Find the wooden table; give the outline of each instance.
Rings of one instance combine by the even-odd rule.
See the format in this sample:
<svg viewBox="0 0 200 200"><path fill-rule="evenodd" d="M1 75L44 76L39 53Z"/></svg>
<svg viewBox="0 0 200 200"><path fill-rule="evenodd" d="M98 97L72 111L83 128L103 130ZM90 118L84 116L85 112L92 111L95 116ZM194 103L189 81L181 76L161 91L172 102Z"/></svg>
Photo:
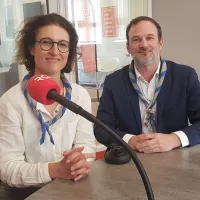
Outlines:
<svg viewBox="0 0 200 200"><path fill-rule="evenodd" d="M49 184L27 198L27 200L146 200L147 198L143 184L139 174L134 164L132 163L121 165L109 165L100 160L93 165L93 170L87 178L77 182L66 180L62 180L58 179ZM155 196L155 200L200 200L200 145L191 148L177 149L166 153L146 154L137 153L144 166L149 177Z"/></svg>

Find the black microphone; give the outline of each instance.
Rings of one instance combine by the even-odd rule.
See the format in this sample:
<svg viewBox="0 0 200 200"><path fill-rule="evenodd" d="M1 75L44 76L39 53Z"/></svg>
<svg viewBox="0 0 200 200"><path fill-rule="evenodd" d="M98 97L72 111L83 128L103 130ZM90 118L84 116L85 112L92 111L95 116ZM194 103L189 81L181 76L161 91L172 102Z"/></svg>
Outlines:
<svg viewBox="0 0 200 200"><path fill-rule="evenodd" d="M54 80L49 77L42 75L34 75L29 81L27 87L29 95L34 99L39 102L43 104L50 104L54 102L54 101L58 103L67 108L73 112L80 115L91 122L99 126L112 136L117 142L119 144L126 150L132 159L136 166L139 172L141 177L144 184L148 199L149 200L154 200L154 196L152 188L149 179L145 170L141 162L136 154L122 138L117 135L114 131L107 126L94 116L85 110L80 106L74 103L66 98L62 96L58 93L60 90L58 85Z"/></svg>

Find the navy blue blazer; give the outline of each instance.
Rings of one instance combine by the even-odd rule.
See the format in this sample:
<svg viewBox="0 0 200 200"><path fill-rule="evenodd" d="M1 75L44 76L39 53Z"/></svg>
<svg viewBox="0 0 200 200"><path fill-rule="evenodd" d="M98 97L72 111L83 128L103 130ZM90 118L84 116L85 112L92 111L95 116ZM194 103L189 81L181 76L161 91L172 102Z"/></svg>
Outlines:
<svg viewBox="0 0 200 200"><path fill-rule="evenodd" d="M158 133L168 134L180 130L184 132L188 137L190 146L200 143L200 85L197 74L193 68L183 65L177 64L171 61L166 61L167 67L167 72L161 89L157 98L157 122L156 129ZM142 133L142 127L138 96L130 81L128 70L129 66L125 66L125 67L107 76L104 83L104 87L97 113L97 118L106 124L115 131L122 138L126 133L137 135ZM98 141L108 147L113 140L104 130L99 127L95 125L94 130L95 136ZM192 125L188 126L188 118Z"/></svg>

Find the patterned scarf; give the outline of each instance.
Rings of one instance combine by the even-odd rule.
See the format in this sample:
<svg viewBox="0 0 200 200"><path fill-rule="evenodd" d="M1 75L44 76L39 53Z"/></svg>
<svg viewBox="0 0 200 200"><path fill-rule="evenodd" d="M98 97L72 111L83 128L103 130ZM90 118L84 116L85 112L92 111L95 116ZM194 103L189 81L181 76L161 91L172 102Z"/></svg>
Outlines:
<svg viewBox="0 0 200 200"><path fill-rule="evenodd" d="M162 59L161 62L161 67L160 72L157 83L155 89L153 100L151 103L147 101L143 93L140 89L137 83L137 81L135 73L133 66L133 64L130 64L129 69L129 74L130 80L133 86L139 97L144 104L146 108L147 118L147 122L144 124L152 131L150 132L155 132L156 130L156 121L157 123L156 114L156 103L157 97L160 91L167 71L167 68L165 60Z"/></svg>
<svg viewBox="0 0 200 200"><path fill-rule="evenodd" d="M50 138L50 142L54 145L54 142L53 137L49 129L50 126L52 125L61 118L64 114L66 110L65 106L64 108L63 106L62 109L54 118L49 121L45 122L44 121L42 114L40 110L36 110L36 106L37 102L33 99L32 99L28 93L27 86L28 81L31 77L30 73L29 75L28 73L24 78L22 82L22 89L27 100L30 106L30 107L37 117L41 125L42 135L41 134L40 144L42 145L44 142L46 134L47 131L48 133ZM61 79L66 90L66 92L65 97L70 100L71 100L71 93L72 89L70 84L67 79L64 75L65 74L61 74Z"/></svg>

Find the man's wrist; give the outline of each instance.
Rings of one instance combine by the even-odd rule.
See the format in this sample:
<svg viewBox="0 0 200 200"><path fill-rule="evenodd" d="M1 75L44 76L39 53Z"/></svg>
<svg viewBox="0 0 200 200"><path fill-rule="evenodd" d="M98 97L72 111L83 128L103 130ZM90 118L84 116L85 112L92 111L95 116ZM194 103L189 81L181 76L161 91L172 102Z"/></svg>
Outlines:
<svg viewBox="0 0 200 200"><path fill-rule="evenodd" d="M123 136L123 140L128 144L130 140L134 135L132 134L126 133L128 134L126 134Z"/></svg>
<svg viewBox="0 0 200 200"><path fill-rule="evenodd" d="M129 139L128 144L133 150L137 150L136 145L136 136L134 135Z"/></svg>
<svg viewBox="0 0 200 200"><path fill-rule="evenodd" d="M181 147L185 147L189 145L189 140L186 134L182 131L181 131L172 132L178 136L181 142Z"/></svg>
<svg viewBox="0 0 200 200"><path fill-rule="evenodd" d="M176 148L183 146L182 145L180 138L174 133L171 134L171 135L173 138L173 145L174 143L173 147Z"/></svg>

